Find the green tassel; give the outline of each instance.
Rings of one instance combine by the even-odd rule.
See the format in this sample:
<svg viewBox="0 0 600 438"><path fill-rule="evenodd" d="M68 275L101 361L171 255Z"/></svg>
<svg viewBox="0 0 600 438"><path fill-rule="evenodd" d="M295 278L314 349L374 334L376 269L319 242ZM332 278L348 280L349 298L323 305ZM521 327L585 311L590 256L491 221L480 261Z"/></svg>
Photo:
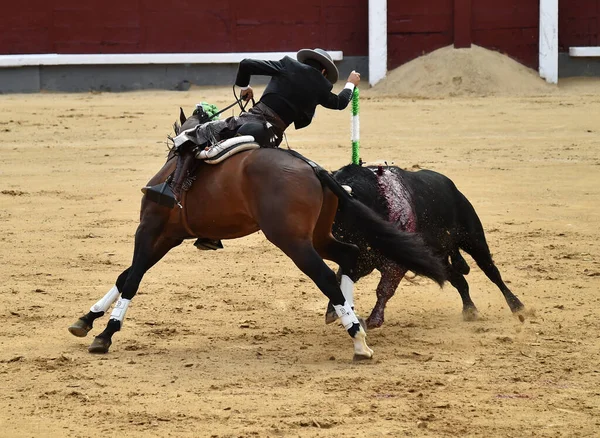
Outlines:
<svg viewBox="0 0 600 438"><path fill-rule="evenodd" d="M352 98L352 115L358 117L359 109L359 89L355 86ZM352 163L357 165L360 164L360 155L359 153L360 145L358 140L352 142ZM354 124L354 119L353 122Z"/></svg>
<svg viewBox="0 0 600 438"><path fill-rule="evenodd" d="M355 86L352 98L352 112L353 116L354 116L358 115L359 111L359 89Z"/></svg>
<svg viewBox="0 0 600 438"><path fill-rule="evenodd" d="M357 165L360 164L359 146L359 142L357 141L353 141L352 144L352 163Z"/></svg>
<svg viewBox="0 0 600 438"><path fill-rule="evenodd" d="M219 111L216 105L205 102L201 102L201 105L205 113L210 116L210 120L215 120L219 118L218 114L215 118L215 114Z"/></svg>

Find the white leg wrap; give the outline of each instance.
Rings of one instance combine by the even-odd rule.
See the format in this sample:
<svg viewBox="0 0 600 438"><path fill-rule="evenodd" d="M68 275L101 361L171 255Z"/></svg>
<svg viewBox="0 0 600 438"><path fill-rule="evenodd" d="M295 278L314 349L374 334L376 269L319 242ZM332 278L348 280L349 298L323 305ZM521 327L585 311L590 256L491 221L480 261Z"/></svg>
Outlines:
<svg viewBox="0 0 600 438"><path fill-rule="evenodd" d="M121 298L117 302L111 313L110 318L111 319L115 319L121 322L122 325L123 321L131 300Z"/></svg>
<svg viewBox="0 0 600 438"><path fill-rule="evenodd" d="M340 287L343 295L346 301L350 306L352 308L354 308L354 283L347 275L342 275Z"/></svg>
<svg viewBox="0 0 600 438"><path fill-rule="evenodd" d="M334 305L334 308L344 328L347 330L354 324L359 324L358 319L351 306L347 302L343 305Z"/></svg>
<svg viewBox="0 0 600 438"><path fill-rule="evenodd" d="M114 285L106 295L90 308L90 311L95 313L100 312L106 312L110 307L118 298L120 293L116 285Z"/></svg>

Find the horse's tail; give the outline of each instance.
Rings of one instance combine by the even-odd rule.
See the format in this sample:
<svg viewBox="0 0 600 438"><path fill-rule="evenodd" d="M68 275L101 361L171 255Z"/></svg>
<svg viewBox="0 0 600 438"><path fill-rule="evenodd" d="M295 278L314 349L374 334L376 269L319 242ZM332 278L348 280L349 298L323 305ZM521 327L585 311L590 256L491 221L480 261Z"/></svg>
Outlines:
<svg viewBox="0 0 600 438"><path fill-rule="evenodd" d="M442 286L446 278L446 271L444 265L440 259L434 255L426 245L419 234L404 232L397 229L389 222L381 218L372 210L346 192L342 186L324 169L319 168L314 170L321 182L337 196L342 211L347 210L347 217L353 226L362 232L370 245L381 252L384 256L409 270L432 279Z"/></svg>

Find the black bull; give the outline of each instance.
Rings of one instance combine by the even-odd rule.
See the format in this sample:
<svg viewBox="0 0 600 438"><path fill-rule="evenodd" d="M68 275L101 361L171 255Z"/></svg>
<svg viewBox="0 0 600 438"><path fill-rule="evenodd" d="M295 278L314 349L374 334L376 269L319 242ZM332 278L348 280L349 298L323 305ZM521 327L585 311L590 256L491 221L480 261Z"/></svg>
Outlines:
<svg viewBox="0 0 600 438"><path fill-rule="evenodd" d="M404 231L420 233L428 246L441 256L445 264L449 282L459 291L463 304L463 316L465 320L478 319L478 311L469 294L469 286L465 278L470 269L459 250L463 250L472 257L485 274L502 292L512 312L517 314L522 321L524 305L507 287L492 259L481 222L471 204L450 179L441 174L430 170L406 171L394 166L368 166L348 165L334 173L334 178L340 183L351 187L353 196ZM394 294L407 269L385 258L377 250L370 248L360 231L350 225L350 220L343 211L338 211L333 228L333 235L344 242L356 244L360 250L357 268L351 277L354 282L377 269L382 275L376 291L377 301L367 321L368 328L380 327L384 321L384 311L386 303ZM329 324L337 318L330 304L325 319Z"/></svg>

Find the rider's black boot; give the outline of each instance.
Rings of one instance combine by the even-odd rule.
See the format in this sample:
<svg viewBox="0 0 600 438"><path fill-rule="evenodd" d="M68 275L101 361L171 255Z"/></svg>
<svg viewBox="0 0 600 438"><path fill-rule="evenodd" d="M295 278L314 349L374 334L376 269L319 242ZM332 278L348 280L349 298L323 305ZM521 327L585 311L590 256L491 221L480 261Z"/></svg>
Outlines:
<svg viewBox="0 0 600 438"><path fill-rule="evenodd" d="M177 203L175 196L168 182L164 182L157 185L151 186L147 186L142 188L142 192L146 195L146 198L160 205L171 208L174 208Z"/></svg>
<svg viewBox="0 0 600 438"><path fill-rule="evenodd" d="M144 187L142 191L148 199L168 208L173 208L178 205L181 198L182 187L186 177L187 177L195 158L192 152L189 152L178 156L178 162L173 177L162 183L157 185Z"/></svg>

